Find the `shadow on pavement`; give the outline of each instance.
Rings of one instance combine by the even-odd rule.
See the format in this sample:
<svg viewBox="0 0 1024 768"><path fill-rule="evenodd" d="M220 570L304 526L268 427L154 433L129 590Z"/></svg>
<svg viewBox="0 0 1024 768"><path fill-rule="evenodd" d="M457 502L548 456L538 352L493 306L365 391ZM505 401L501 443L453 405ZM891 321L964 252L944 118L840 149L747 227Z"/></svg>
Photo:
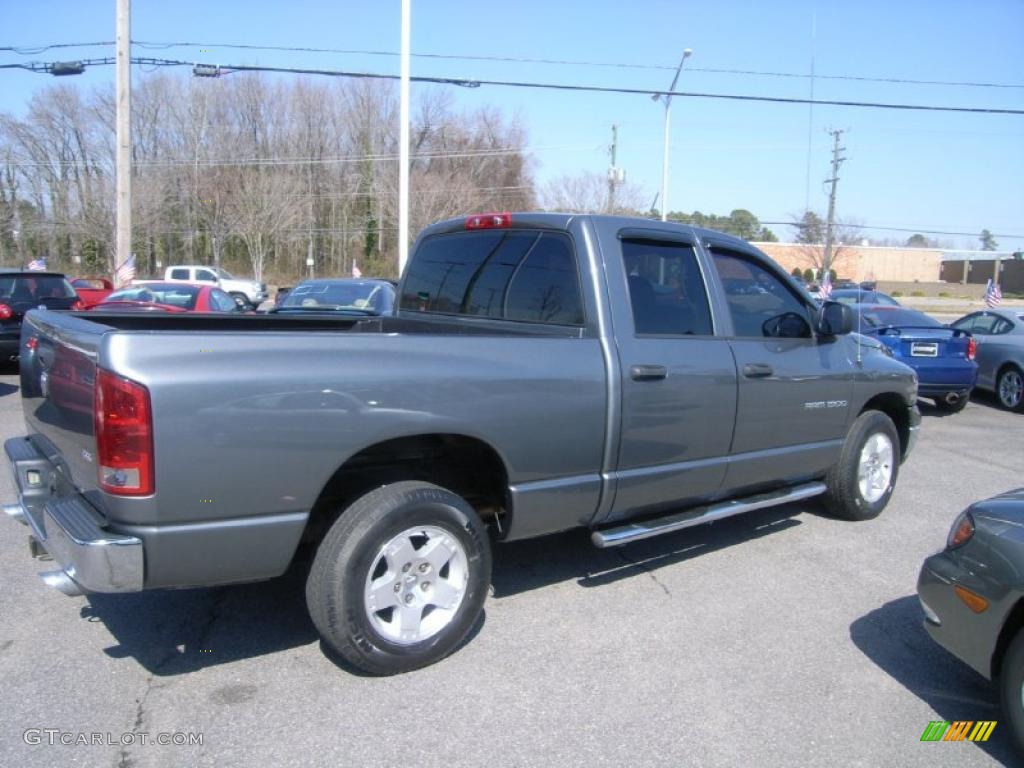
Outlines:
<svg viewBox="0 0 1024 768"><path fill-rule="evenodd" d="M994 759L1007 766L1019 765L1020 761L1010 744L1008 727L999 710L998 688L947 652L931 639L922 625L922 613L916 594L892 601L856 620L850 627L850 636L857 648L886 673L937 712L934 719L952 722L959 720L994 720L998 723L988 742L972 744L935 743L921 746L936 749L936 764L954 764L959 761L955 754L943 755L938 750L980 748ZM922 721L919 733L906 735L909 739L919 739L928 723Z"/></svg>
<svg viewBox="0 0 1024 768"><path fill-rule="evenodd" d="M495 597L500 598L574 579L582 587L598 587L682 562L691 558L732 546L801 524L793 517L805 511L818 511L815 502L811 501L751 512L711 524L696 527L611 549L598 549L591 544L588 531L580 529L559 534L502 545L497 550L492 577Z"/></svg>
<svg viewBox="0 0 1024 768"><path fill-rule="evenodd" d="M16 393L19 391L19 387L16 385L9 384L5 382L0 382L0 397Z"/></svg>
<svg viewBox="0 0 1024 768"><path fill-rule="evenodd" d="M154 676L173 676L243 659L266 655L318 642L319 638L305 607L305 585L311 560L307 557L297 561L284 576L267 582L214 588L158 591L119 595L91 594L80 612L83 620L103 622L118 643L104 652L114 658L133 658ZM588 532L581 530L497 546L492 579L495 599L572 580L585 587L598 587L642 574L801 524L792 517L814 507L806 502L756 512L611 550L599 550L590 543ZM357 676L362 674L321 643L325 656L342 669ZM486 619L483 614L462 645L478 635Z"/></svg>
<svg viewBox="0 0 1024 768"><path fill-rule="evenodd" d="M266 582L217 588L158 591L119 595L97 594L87 595L89 603L81 609L81 618L104 623L119 644L104 650L114 658L133 657L153 675L172 676L216 665L276 652L316 642L318 635L306 611L304 587L310 564L306 562L296 564L282 577Z"/></svg>

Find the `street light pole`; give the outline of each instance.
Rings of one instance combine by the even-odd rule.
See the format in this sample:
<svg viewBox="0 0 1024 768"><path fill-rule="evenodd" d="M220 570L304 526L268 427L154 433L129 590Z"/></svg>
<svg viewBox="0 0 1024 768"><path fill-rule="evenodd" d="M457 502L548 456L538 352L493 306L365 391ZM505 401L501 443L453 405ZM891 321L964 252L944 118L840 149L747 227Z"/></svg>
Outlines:
<svg viewBox="0 0 1024 768"><path fill-rule="evenodd" d="M670 118L671 95L655 94L652 98L656 101L663 98L665 106L662 183L661 196L661 205L662 209L661 220L667 222L668 194L669 152ZM688 48L683 51L680 62L668 92L674 91L685 62L692 54L692 50Z"/></svg>
<svg viewBox="0 0 1024 768"><path fill-rule="evenodd" d="M117 0L116 54L116 239L114 269L121 264L126 264L131 252L131 210L132 200L131 177L131 126L130 13L131 0Z"/></svg>
<svg viewBox="0 0 1024 768"><path fill-rule="evenodd" d="M401 13L400 97L399 166L399 221L398 244L398 269L400 278L404 270L408 257L409 221L409 152L410 130L409 122L410 104L410 52L411 0L402 0Z"/></svg>

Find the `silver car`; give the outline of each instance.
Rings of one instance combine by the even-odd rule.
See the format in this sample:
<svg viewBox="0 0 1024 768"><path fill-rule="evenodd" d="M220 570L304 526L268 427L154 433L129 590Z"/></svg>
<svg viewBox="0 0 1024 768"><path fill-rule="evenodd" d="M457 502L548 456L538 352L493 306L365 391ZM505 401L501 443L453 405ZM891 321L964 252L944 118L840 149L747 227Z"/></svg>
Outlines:
<svg viewBox="0 0 1024 768"><path fill-rule="evenodd" d="M970 313L951 324L953 328L969 331L977 342L976 359L978 366L977 388L995 392L1000 404L1007 409L1020 411L1024 402L1024 307L1015 309L987 310Z"/></svg>

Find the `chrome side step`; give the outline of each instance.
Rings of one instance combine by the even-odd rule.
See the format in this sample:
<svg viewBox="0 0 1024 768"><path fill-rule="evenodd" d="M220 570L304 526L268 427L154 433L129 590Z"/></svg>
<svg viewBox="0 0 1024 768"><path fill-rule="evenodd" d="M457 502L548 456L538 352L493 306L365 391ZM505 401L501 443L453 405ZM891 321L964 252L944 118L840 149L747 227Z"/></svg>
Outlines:
<svg viewBox="0 0 1024 768"><path fill-rule="evenodd" d="M664 517L591 532L592 543L599 548L613 547L725 518L754 510L809 498L824 493L827 487L821 482L813 482L799 486L682 511Z"/></svg>

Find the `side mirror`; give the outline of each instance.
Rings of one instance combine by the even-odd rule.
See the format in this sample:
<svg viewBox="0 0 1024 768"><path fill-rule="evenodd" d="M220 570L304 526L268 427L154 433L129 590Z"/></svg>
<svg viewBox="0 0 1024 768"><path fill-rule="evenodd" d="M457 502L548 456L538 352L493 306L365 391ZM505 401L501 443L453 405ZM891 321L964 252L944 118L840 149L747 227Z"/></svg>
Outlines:
<svg viewBox="0 0 1024 768"><path fill-rule="evenodd" d="M854 314L849 305L832 301L826 301L822 307L818 317L817 330L818 334L824 336L836 336L850 333L854 326Z"/></svg>

